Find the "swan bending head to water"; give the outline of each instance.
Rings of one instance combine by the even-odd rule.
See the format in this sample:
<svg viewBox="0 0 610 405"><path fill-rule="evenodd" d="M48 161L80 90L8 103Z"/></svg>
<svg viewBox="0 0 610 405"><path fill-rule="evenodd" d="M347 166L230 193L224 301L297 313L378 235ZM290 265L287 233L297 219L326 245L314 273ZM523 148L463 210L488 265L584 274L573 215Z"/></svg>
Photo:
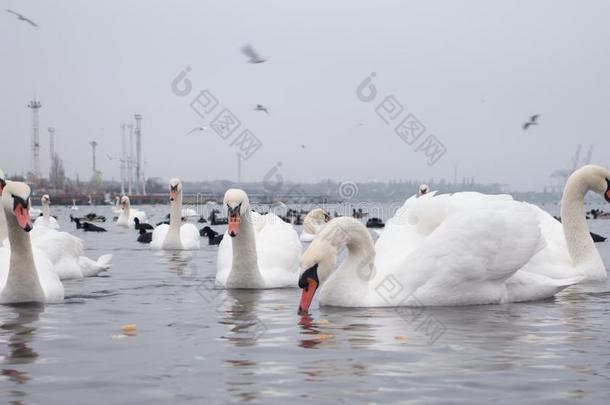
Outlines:
<svg viewBox="0 0 610 405"><path fill-rule="evenodd" d="M343 292L348 295L352 295L356 298L365 296L368 289L368 282L375 274L374 260L375 256L374 244L370 234L361 222L351 217L339 217L331 220L312 242L301 258L301 273L298 284L302 291L299 312L306 312L311 304L316 291L333 273L333 280L339 284L344 283L350 287ZM347 247L347 259L334 271L338 252Z"/></svg>

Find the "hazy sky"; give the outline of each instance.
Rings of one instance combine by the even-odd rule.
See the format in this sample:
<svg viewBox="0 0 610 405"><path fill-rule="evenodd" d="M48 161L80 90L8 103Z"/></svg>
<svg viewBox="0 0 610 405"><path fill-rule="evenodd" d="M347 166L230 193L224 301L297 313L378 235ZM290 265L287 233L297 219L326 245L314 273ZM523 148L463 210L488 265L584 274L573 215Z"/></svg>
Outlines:
<svg viewBox="0 0 610 405"><path fill-rule="evenodd" d="M91 176L90 140L99 141L98 165L105 177L119 179L119 164L105 155L120 155L120 123L142 113L146 175L166 178L177 176L187 180L236 179L236 148L211 130L185 138L184 134L195 126L209 125L190 108L190 101L206 88L220 101L217 111L227 107L264 144L243 166L243 180L258 181L280 160L283 178L311 182L330 177L337 180L453 179L455 165L459 176L474 176L477 181L511 183L513 190L541 188L555 169L567 167L577 144L595 144L593 162L610 167L610 121L606 110L610 104L610 2L604 1L262 1L11 1L0 1L0 7L17 10L41 25L37 30L4 11L0 15L0 118L0 166L9 173L26 172L30 167L30 111L26 106L35 91L41 101L42 171L48 173L48 126L56 127L56 150L63 158L69 175ZM413 114L427 127L423 138L432 133L446 146L448 152L431 168L425 156L401 140L375 112L376 105L391 94L404 106L403 116ZM188 65L193 89L189 96L179 97L172 92L171 82ZM358 85L373 71L377 98L368 104L355 96ZM239 47L250 42L269 62L249 65ZM520 128L531 114L541 113L540 125L525 132ZM268 107L270 115L252 110L258 102Z"/></svg>

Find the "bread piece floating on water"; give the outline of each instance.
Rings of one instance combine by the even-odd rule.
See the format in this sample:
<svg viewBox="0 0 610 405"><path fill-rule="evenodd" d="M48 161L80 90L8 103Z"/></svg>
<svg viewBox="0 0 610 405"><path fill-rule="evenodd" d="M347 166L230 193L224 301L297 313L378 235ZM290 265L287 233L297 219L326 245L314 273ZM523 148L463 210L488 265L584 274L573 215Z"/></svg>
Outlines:
<svg viewBox="0 0 610 405"><path fill-rule="evenodd" d="M121 327L123 334L128 335L135 335L137 331L137 326L134 324L126 324Z"/></svg>

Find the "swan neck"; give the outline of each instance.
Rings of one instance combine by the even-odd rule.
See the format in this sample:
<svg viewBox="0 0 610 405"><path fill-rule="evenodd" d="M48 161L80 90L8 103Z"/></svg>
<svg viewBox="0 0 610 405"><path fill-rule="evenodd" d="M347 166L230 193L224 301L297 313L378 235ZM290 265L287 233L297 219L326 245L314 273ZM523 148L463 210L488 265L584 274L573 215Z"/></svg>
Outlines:
<svg viewBox="0 0 610 405"><path fill-rule="evenodd" d="M255 233L250 211L248 208L245 214L241 215L239 231L235 237L231 238L232 246L232 266L227 285L229 286L233 283L243 286L244 285L254 286L258 284L262 284L262 277L258 268L258 262Z"/></svg>
<svg viewBox="0 0 610 405"><path fill-rule="evenodd" d="M338 251L344 247L347 249L347 257L344 263L350 263L350 266L345 266L338 269L339 272L342 268L349 269L353 278L354 269L357 274L357 279L361 281L367 282L373 274L374 267L375 251L374 244L370 235L364 227L349 223L344 225L337 224L338 232L343 232L346 238L338 238L334 240L335 247Z"/></svg>
<svg viewBox="0 0 610 405"><path fill-rule="evenodd" d="M584 205L584 198L589 188L586 183L577 176L571 176L567 181L562 198L561 207L561 217L568 250L575 265L580 264L588 259L590 255L596 253L594 244L589 232L586 220L586 211Z"/></svg>
<svg viewBox="0 0 610 405"><path fill-rule="evenodd" d="M170 231L179 231L181 225L182 205L182 192L179 192L176 197L175 200L170 202Z"/></svg>
<svg viewBox="0 0 610 405"><path fill-rule="evenodd" d="M49 208L49 204L47 203L43 203L42 208L42 210L43 218L47 220L49 219L50 212Z"/></svg>
<svg viewBox="0 0 610 405"><path fill-rule="evenodd" d="M11 252L8 277L4 290L2 292L3 297L10 295L12 302L39 301L44 300L44 295L36 269L31 244L30 235L19 227L16 218L12 215L6 215Z"/></svg>

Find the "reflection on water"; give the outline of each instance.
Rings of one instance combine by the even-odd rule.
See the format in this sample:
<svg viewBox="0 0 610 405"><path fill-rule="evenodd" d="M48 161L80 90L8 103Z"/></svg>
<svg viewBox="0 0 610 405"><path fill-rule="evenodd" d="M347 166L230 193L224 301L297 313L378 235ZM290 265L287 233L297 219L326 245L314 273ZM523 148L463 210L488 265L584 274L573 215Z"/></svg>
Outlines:
<svg viewBox="0 0 610 405"><path fill-rule="evenodd" d="M237 346L242 347L253 346L264 334L267 330L267 326L257 315L258 309L258 305L262 292L261 290L233 289L229 290L224 290L216 302L216 310L220 318L220 323L231 326L229 333L221 337Z"/></svg>
<svg viewBox="0 0 610 405"><path fill-rule="evenodd" d="M167 250L169 251L161 250L155 252L155 255L161 259L166 264L169 271L181 277L192 278L197 275L198 267L193 261L193 259L196 255L196 251Z"/></svg>
<svg viewBox="0 0 610 405"><path fill-rule="evenodd" d="M44 306L36 305L13 305L5 307L4 317L8 318L0 326L2 341L6 343L7 351L2 356L2 365L1 375L16 385L21 385L27 383L30 379L27 373L14 366L22 365L31 363L38 359L39 354L28 345L35 339L37 327L35 325L40 318L40 314L44 311ZM10 395L18 398L27 396L25 392L17 389L8 390Z"/></svg>
<svg viewBox="0 0 610 405"><path fill-rule="evenodd" d="M136 242L137 232L114 229L110 223L105 234L78 233L88 247L96 248L87 252L90 258L113 251L113 267L107 276L64 282L68 302L43 308L0 306L0 397L28 403L185 403L223 403L238 401L268 404L309 401L324 403L471 402L473 398L486 404L499 398L508 403L520 402L524 396L552 404L578 398L590 403L606 403L610 385L608 351L610 296L609 292L586 293L570 288L555 299L532 303L451 308L424 308L416 313L389 308L346 308L319 307L316 299L308 316L298 316L299 289L251 290L227 290L214 288L217 248L203 243L200 251L154 251ZM421 319L434 319L444 332L435 340L429 338ZM593 231L610 237L610 221L592 222ZM119 337L122 324L137 323L137 336ZM597 245L605 262L610 263L610 243ZM154 208L164 216L167 208L159 206ZM60 220L68 215L58 210Z"/></svg>

